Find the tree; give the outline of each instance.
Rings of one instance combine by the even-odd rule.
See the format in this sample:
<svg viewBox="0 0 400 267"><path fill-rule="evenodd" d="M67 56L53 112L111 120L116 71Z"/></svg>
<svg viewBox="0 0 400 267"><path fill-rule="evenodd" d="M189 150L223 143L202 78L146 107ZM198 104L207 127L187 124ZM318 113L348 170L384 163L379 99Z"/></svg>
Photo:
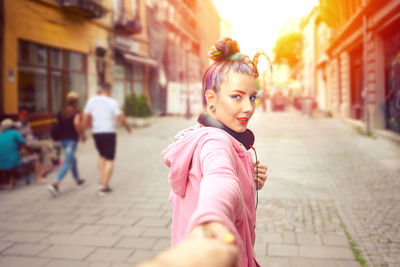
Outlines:
<svg viewBox="0 0 400 267"><path fill-rule="evenodd" d="M276 40L275 45L273 49L274 57L274 63L278 64L285 64L292 68L300 62L302 58L302 34L299 32L291 32L281 36Z"/></svg>

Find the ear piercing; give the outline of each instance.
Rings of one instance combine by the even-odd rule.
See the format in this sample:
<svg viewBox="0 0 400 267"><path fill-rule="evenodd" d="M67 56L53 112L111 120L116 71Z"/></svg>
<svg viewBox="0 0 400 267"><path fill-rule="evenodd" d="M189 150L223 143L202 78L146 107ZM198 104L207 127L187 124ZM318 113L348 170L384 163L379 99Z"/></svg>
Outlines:
<svg viewBox="0 0 400 267"><path fill-rule="evenodd" d="M209 104L209 109L214 112L215 110L215 105L211 104L210 106Z"/></svg>

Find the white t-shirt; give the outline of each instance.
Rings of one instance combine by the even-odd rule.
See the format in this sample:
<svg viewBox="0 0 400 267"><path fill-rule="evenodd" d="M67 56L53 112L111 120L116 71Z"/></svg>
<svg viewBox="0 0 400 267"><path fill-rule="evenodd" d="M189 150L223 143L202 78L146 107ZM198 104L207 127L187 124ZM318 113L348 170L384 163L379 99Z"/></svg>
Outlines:
<svg viewBox="0 0 400 267"><path fill-rule="evenodd" d="M106 96L98 95L90 98L86 105L84 109L84 113L91 115L92 119L92 133L114 133L115 131L116 117L121 114L121 111L116 100Z"/></svg>

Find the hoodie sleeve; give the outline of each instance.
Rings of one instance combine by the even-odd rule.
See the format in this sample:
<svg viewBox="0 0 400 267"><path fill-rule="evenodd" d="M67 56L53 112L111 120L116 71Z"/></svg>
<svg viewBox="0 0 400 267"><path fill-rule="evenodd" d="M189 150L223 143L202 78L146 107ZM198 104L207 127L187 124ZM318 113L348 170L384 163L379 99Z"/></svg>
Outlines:
<svg viewBox="0 0 400 267"><path fill-rule="evenodd" d="M199 144L200 154L203 176L200 187L200 191L197 208L192 217L189 224L188 232L195 226L199 224L211 221L218 221L223 223L237 236L235 225L236 214L240 209L242 196L236 169L236 164L234 154L236 151L229 138L225 133L218 133L216 132L211 135L207 135Z"/></svg>

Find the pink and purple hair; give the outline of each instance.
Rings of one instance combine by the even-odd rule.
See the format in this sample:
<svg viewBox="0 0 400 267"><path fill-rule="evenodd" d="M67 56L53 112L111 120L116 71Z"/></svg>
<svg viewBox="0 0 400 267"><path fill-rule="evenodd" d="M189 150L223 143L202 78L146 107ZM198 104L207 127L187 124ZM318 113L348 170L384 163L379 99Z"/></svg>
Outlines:
<svg viewBox="0 0 400 267"><path fill-rule="evenodd" d="M210 58L215 61L206 71L203 77L202 88L203 103L204 107L207 104L205 96L205 92L208 90L212 90L216 93L218 93L221 84L226 81L229 73L240 73L254 76L253 75L255 74L253 66L251 62L248 57L240 53L240 49L236 41L233 41L230 37L226 37L217 41L215 45L210 48L209 54Z"/></svg>

